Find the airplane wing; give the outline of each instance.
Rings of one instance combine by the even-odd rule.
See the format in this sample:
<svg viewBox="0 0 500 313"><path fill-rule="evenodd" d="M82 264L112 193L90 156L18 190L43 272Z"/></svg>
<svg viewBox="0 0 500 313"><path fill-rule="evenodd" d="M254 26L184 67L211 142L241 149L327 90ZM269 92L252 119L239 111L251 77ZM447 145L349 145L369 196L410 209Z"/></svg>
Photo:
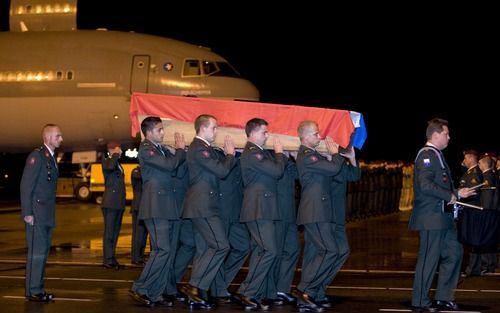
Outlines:
<svg viewBox="0 0 500 313"><path fill-rule="evenodd" d="M138 93L133 93L129 113L132 126L132 136L136 136L140 129L140 123L146 116L159 116L164 121L165 135L165 143L173 144L173 132L183 133L187 143L195 136L193 121L201 114L210 114L216 117L218 121L218 129L216 144L222 146L226 134L231 135L238 148L243 148L246 142L246 136L244 130L246 122L250 119L256 117L262 118L269 122L270 137L275 136L279 137L284 146L285 150L296 151L300 147L300 142L297 136L297 125L304 120L313 120L318 122L322 138L330 136L343 147L347 147L356 128L363 128L364 138L357 137L355 147L361 148L366 138L366 130L361 113L342 110L313 107L252 102L235 101ZM272 138L268 142L266 148L272 148ZM322 142L318 150L327 151Z"/></svg>

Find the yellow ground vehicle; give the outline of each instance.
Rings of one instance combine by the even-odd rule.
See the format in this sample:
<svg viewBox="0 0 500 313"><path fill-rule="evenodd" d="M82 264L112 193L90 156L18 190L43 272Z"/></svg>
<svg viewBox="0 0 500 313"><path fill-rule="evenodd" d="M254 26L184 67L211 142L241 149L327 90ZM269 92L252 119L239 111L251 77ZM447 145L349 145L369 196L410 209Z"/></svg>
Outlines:
<svg viewBox="0 0 500 313"><path fill-rule="evenodd" d="M98 204L102 203L102 197L104 190L104 178L102 170L102 163L92 163L90 170L90 191L94 196L95 199ZM134 168L139 165L136 163L131 163L129 164L121 164L124 170L126 193L126 200L132 200L133 196L133 191L131 181L131 173Z"/></svg>

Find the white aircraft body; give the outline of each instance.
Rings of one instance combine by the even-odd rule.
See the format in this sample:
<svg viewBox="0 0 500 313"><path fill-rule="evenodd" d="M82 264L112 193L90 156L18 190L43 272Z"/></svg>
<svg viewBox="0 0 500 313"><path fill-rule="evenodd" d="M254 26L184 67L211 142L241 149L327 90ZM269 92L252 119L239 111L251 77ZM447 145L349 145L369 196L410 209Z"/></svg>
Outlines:
<svg viewBox="0 0 500 313"><path fill-rule="evenodd" d="M135 92L257 101L260 95L254 85L241 77L225 59L208 49L179 41L156 36L135 33L100 30L75 30L76 10L76 0L69 0L68 10L54 15L55 7L50 7L54 0L11 0L11 32L0 32L0 109L2 120L0 131L0 152L28 152L41 143L40 130L45 123L55 123L61 127L64 139L62 147L64 151L94 150L103 146L108 140L135 143L140 139L131 136L130 120L128 116L131 93ZM63 4L58 0L59 9L64 10Z"/></svg>

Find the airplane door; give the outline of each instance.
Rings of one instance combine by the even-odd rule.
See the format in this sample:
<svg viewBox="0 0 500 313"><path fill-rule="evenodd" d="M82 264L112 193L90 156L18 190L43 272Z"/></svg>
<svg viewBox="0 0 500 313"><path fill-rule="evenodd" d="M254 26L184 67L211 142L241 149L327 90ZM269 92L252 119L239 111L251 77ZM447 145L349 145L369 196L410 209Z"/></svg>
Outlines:
<svg viewBox="0 0 500 313"><path fill-rule="evenodd" d="M146 55L134 55L133 58L132 70L131 77L130 92L140 92L147 93L148 89L148 79L150 63L150 56Z"/></svg>

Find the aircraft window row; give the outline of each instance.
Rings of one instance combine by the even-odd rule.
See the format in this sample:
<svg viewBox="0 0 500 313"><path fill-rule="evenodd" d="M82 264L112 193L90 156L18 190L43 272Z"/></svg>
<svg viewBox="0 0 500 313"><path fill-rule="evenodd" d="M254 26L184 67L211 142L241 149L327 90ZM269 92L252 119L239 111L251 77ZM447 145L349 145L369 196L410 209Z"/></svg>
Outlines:
<svg viewBox="0 0 500 313"><path fill-rule="evenodd" d="M229 63L220 61L218 62L204 60L204 61L188 59L184 61L183 76L202 76L200 75L209 76L215 76L236 77L240 77L240 75Z"/></svg>
<svg viewBox="0 0 500 313"><path fill-rule="evenodd" d="M28 82L45 81L53 81L74 80L74 72L72 71L18 71L8 71L6 72L0 72L0 82Z"/></svg>
<svg viewBox="0 0 500 313"><path fill-rule="evenodd" d="M76 13L77 8L74 1L69 3L62 3L38 4L34 5L28 4L19 6L14 10L15 14L21 15L24 14L41 14L64 13Z"/></svg>

